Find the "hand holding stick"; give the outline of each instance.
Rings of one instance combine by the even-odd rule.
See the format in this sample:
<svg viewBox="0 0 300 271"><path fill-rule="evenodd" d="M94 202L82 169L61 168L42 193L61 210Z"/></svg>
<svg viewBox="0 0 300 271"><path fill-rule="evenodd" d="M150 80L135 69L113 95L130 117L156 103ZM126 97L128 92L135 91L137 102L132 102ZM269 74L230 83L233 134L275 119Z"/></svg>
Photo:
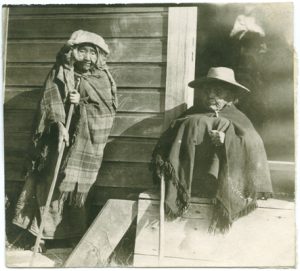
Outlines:
<svg viewBox="0 0 300 271"><path fill-rule="evenodd" d="M66 146L65 141L63 141L59 150L59 153L54 172L54 176L51 185L49 192L44 210L44 211L41 218L41 222L35 244L32 256L31 255L30 265L28 266L32 267L34 262L35 257L41 240L45 224L46 216L47 215L49 211L49 207L51 202L54 190L56 184L59 171L64 151L65 147ZM73 102L70 106L67 118L66 125L66 130L68 131L70 126L71 120L73 114L74 106ZM80 80L78 80L76 86L76 90L79 86Z"/></svg>

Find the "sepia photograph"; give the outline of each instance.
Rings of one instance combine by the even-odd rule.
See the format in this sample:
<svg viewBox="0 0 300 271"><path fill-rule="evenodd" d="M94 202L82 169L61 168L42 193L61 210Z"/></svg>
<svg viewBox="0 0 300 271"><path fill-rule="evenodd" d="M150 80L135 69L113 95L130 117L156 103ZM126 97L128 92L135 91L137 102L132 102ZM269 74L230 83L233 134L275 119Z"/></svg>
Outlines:
<svg viewBox="0 0 300 271"><path fill-rule="evenodd" d="M162 3L16 4L2 4L2 67L4 187L3 196L5 248L4 262L6 267L40 268L137 267L296 268L296 150L295 146L297 74L295 42L295 1L269 2L207 2Z"/></svg>

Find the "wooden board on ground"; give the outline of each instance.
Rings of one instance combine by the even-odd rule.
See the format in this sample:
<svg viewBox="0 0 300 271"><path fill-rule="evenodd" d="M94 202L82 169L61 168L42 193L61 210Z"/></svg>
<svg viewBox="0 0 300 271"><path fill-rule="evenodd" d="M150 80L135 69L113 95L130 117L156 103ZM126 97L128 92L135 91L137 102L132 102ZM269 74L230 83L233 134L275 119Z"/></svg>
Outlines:
<svg viewBox="0 0 300 271"><path fill-rule="evenodd" d="M106 265L109 257L122 238L137 215L137 206L136 201L124 200L109 200L103 208L79 243L65 263L65 267L102 267Z"/></svg>
<svg viewBox="0 0 300 271"><path fill-rule="evenodd" d="M65 262L70 255L72 251L72 248L68 247L66 248L53 248L47 249L45 253L42 254L42 255L55 262L55 263L53 267L59 268L57 267L62 267Z"/></svg>
<svg viewBox="0 0 300 271"><path fill-rule="evenodd" d="M10 250L6 251L6 267L11 268L24 268L29 267L31 257L33 252L29 250L13 250L9 251ZM55 267L55 261L51 259L46 256L39 253L36 254L36 255L34 267L44 267L42 268L49 267Z"/></svg>
<svg viewBox="0 0 300 271"><path fill-rule="evenodd" d="M258 201L259 208L246 216L241 218L234 222L232 227L228 233L224 234L214 234L208 233L208 228L211 220L213 207L208 200L198 200L194 199L187 213L173 221L165 221L165 257L162 262L158 263L159 231L159 201L156 195L152 199L143 192L138 202L138 213L137 228L134 259L134 266L139 267L159 267L157 266L180 267L194 266L201 267L291 267L295 265L295 224L294 203L273 199L269 201Z"/></svg>

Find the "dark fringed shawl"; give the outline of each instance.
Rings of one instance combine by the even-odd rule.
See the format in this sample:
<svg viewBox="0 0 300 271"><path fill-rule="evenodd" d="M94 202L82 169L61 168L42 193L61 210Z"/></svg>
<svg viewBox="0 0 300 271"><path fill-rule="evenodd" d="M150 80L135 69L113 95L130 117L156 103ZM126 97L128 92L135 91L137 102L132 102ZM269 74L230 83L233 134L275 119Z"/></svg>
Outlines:
<svg viewBox="0 0 300 271"><path fill-rule="evenodd" d="M218 173L216 177L218 180L218 186L214 202L215 206L210 228L210 231L220 230L222 232L228 230L235 219L247 214L256 208L256 201L259 194L262 193L272 195L272 188L267 159L263 143L261 139L248 118L233 105L230 105L219 112L219 117L229 120L229 124L225 131L226 135L224 145L220 147L213 147L208 138L207 134L209 125L203 123L210 123L208 118L215 118L212 113L203 111L196 108L191 108L180 118L172 122L171 126L162 136L157 144L153 153L152 168L155 182L158 182L162 173L165 175L166 185L166 213L171 217L176 217L181 216L188 207L193 176L208 176L211 160L208 158L206 167L194 164L196 160L195 155L195 149L198 144L211 144L210 148L211 152L219 157L220 161Z"/></svg>

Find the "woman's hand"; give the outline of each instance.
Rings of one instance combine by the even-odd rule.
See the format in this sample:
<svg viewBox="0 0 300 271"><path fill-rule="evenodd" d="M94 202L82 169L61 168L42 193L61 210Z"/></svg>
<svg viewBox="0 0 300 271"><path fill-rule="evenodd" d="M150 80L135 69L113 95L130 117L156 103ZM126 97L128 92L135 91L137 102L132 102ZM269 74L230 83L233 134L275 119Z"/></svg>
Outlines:
<svg viewBox="0 0 300 271"><path fill-rule="evenodd" d="M80 95L79 92L75 91L77 90L72 90L74 91L70 92L69 97L70 102L73 104L79 104L80 99Z"/></svg>
<svg viewBox="0 0 300 271"><path fill-rule="evenodd" d="M68 145L69 147L69 134L67 130L64 125L60 122L58 124L58 150L59 152L62 146L64 140L65 143L67 147Z"/></svg>
<svg viewBox="0 0 300 271"><path fill-rule="evenodd" d="M212 143L216 146L220 146L224 144L225 138L225 133L217 130L211 130L209 133L210 139L211 137Z"/></svg>

